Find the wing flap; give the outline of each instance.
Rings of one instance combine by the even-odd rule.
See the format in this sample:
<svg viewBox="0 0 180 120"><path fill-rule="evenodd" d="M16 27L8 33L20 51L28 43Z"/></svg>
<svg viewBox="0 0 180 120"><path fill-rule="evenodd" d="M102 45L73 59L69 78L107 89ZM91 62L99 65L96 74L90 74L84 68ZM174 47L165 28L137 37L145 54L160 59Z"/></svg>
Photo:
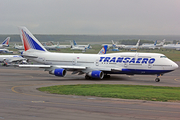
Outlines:
<svg viewBox="0 0 180 120"><path fill-rule="evenodd" d="M18 67L23 68L50 68L52 66L50 65L17 65Z"/></svg>
<svg viewBox="0 0 180 120"><path fill-rule="evenodd" d="M54 68L58 68L71 69L78 69L83 70L87 68L83 66L67 66L53 65L18 65L18 67L23 68L52 68L50 67Z"/></svg>

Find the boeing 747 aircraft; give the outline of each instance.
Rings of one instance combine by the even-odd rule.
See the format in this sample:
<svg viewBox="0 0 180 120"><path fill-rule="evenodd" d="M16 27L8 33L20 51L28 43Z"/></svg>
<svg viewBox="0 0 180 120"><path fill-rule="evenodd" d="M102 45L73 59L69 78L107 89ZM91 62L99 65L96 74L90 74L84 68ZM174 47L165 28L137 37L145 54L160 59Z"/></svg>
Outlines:
<svg viewBox="0 0 180 120"><path fill-rule="evenodd" d="M121 53L101 54L86 54L64 53L60 53L48 52L44 47L30 32L26 27L20 27L20 34L22 42L24 46L25 50L21 55L31 60L33 60L39 63L42 63L42 65L17 65L22 68L25 67L30 67L43 68L51 74L55 75L56 76L62 77L66 76L67 71L72 71L72 74L76 74L80 75L85 74L85 78L88 79L96 78L97 79L102 79L105 77L109 77L109 74L123 74L132 75L136 74L147 75L157 75L156 82L160 82L159 76L163 75L165 73L173 71L178 68L178 65L174 62L167 58L165 55L156 53L148 53L126 52Z"/></svg>

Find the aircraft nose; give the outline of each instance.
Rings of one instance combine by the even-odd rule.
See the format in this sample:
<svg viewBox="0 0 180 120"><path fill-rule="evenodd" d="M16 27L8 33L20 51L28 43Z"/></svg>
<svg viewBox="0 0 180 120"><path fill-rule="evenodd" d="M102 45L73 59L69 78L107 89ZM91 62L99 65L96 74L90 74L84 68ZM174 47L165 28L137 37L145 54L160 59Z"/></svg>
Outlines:
<svg viewBox="0 0 180 120"><path fill-rule="evenodd" d="M177 69L178 67L178 66L174 61L172 65L173 69Z"/></svg>

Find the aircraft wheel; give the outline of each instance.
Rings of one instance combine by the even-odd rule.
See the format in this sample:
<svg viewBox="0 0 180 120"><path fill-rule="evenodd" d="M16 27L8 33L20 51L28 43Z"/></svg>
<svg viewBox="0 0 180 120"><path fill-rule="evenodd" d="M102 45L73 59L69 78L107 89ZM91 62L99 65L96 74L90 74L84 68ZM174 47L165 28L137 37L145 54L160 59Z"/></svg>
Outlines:
<svg viewBox="0 0 180 120"><path fill-rule="evenodd" d="M156 82L160 82L160 78L156 78L155 80Z"/></svg>
<svg viewBox="0 0 180 120"><path fill-rule="evenodd" d="M87 75L85 75L85 79L88 80L92 78Z"/></svg>
<svg viewBox="0 0 180 120"><path fill-rule="evenodd" d="M108 75L104 75L104 78L110 78L112 76Z"/></svg>

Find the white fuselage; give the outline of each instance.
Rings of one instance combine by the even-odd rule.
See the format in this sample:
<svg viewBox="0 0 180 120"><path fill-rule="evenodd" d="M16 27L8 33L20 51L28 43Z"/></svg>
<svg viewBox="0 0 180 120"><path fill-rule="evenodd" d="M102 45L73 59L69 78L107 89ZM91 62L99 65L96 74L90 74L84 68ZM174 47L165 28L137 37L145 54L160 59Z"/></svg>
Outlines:
<svg viewBox="0 0 180 120"><path fill-rule="evenodd" d="M5 60L8 62L14 62L26 59L19 55L0 55L0 62L3 62Z"/></svg>
<svg viewBox="0 0 180 120"><path fill-rule="evenodd" d="M164 56L163 54L151 53L139 53L131 52L127 53L127 52L122 53L102 54L82 54L62 53L42 52L29 52L27 51L22 54L24 55L30 55L38 57L36 58L31 58L31 59L40 63L51 65L59 65L78 66L85 66L89 69L94 69L98 70L103 67L103 68L107 68L126 69L133 69L131 70L135 72L135 74L156 74L154 73L158 71L161 73L169 72L177 68L179 66L178 65L169 59Z"/></svg>

